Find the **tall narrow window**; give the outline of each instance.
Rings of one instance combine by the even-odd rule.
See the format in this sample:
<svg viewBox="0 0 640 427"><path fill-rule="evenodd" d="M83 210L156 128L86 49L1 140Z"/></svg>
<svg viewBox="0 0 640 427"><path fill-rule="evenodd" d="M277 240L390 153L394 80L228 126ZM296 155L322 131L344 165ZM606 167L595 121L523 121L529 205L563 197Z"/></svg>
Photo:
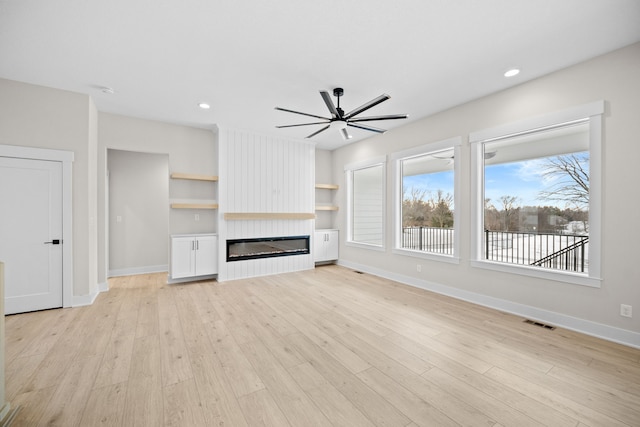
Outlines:
<svg viewBox="0 0 640 427"><path fill-rule="evenodd" d="M478 220L477 259L496 265L512 266L520 269L521 273L563 280L557 273L564 274L564 280L598 286L598 282L585 279L599 277L600 205L599 165L600 161L600 115L603 103L595 103L539 120L539 126L528 124L522 125L522 130L509 128L507 133L473 141L479 178L477 198Z"/></svg>
<svg viewBox="0 0 640 427"><path fill-rule="evenodd" d="M433 255L450 257L456 254L457 243L455 230L456 224L455 160L460 138L455 138L419 147L394 154L396 173L396 218L395 222L396 234L394 251L417 256Z"/></svg>
<svg viewBox="0 0 640 427"><path fill-rule="evenodd" d="M385 170L384 163L376 161L372 164L358 165L346 167L348 188L349 206L348 213L349 229L347 242L375 248L384 248L384 218Z"/></svg>

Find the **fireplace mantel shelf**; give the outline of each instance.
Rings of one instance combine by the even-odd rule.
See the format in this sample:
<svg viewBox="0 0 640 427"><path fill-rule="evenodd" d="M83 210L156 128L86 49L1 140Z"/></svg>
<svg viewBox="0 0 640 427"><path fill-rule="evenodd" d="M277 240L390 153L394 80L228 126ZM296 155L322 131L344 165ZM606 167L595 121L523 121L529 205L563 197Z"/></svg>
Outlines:
<svg viewBox="0 0 640 427"><path fill-rule="evenodd" d="M316 217L315 213L295 212L228 212L224 214L224 220L304 220L315 219Z"/></svg>

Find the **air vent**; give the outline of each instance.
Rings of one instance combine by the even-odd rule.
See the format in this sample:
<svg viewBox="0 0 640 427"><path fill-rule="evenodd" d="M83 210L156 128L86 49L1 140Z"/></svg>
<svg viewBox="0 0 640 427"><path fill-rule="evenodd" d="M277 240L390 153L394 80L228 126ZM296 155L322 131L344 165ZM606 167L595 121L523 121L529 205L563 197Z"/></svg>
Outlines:
<svg viewBox="0 0 640 427"><path fill-rule="evenodd" d="M359 271L353 271L357 274L365 274L363 272Z"/></svg>
<svg viewBox="0 0 640 427"><path fill-rule="evenodd" d="M550 330L554 330L557 329L553 326L542 323L535 321L527 319L525 319L524 322L525 323L540 327L546 329Z"/></svg>

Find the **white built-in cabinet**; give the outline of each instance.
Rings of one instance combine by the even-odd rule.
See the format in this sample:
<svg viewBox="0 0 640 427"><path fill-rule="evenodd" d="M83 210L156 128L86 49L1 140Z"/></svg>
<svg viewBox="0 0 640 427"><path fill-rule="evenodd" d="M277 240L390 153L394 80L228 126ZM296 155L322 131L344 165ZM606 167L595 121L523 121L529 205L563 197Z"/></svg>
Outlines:
<svg viewBox="0 0 640 427"><path fill-rule="evenodd" d="M218 238L217 234L195 234L191 235L171 235L171 279L181 279L193 277L213 275L218 273Z"/></svg>
<svg viewBox="0 0 640 427"><path fill-rule="evenodd" d="M315 230L314 237L314 248L313 252L314 262L324 262L337 260L339 255L339 231L335 229L321 229Z"/></svg>

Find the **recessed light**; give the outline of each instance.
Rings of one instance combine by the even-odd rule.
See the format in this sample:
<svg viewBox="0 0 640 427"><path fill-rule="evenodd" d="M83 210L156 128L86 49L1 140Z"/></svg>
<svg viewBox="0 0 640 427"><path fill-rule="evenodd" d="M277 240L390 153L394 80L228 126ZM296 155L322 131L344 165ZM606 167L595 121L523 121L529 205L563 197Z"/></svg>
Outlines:
<svg viewBox="0 0 640 427"><path fill-rule="evenodd" d="M210 105L206 103L199 103L198 106L202 109L210 109Z"/></svg>
<svg viewBox="0 0 640 427"><path fill-rule="evenodd" d="M520 70L516 68L514 68L505 72L504 75L506 77L512 77L518 75L520 72Z"/></svg>

